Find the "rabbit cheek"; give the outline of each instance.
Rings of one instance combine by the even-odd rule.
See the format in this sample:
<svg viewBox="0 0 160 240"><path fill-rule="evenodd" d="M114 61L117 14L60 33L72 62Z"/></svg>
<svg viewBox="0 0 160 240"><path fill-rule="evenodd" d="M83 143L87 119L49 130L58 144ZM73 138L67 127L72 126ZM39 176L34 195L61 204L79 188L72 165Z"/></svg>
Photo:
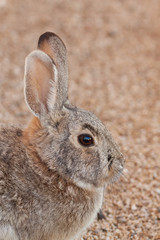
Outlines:
<svg viewBox="0 0 160 240"><path fill-rule="evenodd" d="M83 152L81 156L81 159L84 171L82 171L80 176L80 180L93 185L95 186L99 186L99 184L101 177L101 166L99 153L90 149L85 149L87 150Z"/></svg>
<svg viewBox="0 0 160 240"><path fill-rule="evenodd" d="M86 148L82 150L82 148L76 148L73 144L71 148L71 143L69 142L65 142L60 148L59 156L62 156L57 159L57 164L59 165L59 169L61 169L61 171L66 177L71 179L75 183L81 186L87 186L92 185L96 186L100 177L100 166L99 168L100 162L99 153L90 149Z"/></svg>

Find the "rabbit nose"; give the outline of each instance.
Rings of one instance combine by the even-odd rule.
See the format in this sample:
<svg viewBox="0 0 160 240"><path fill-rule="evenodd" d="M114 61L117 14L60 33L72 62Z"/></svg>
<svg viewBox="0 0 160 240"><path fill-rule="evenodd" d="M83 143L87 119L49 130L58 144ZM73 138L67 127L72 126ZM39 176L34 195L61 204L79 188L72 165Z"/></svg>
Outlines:
<svg viewBox="0 0 160 240"><path fill-rule="evenodd" d="M108 170L110 170L113 162L113 158L112 158L111 154L108 154L108 160L107 158L108 162Z"/></svg>
<svg viewBox="0 0 160 240"><path fill-rule="evenodd" d="M108 154L108 162L110 162L112 158L111 154Z"/></svg>

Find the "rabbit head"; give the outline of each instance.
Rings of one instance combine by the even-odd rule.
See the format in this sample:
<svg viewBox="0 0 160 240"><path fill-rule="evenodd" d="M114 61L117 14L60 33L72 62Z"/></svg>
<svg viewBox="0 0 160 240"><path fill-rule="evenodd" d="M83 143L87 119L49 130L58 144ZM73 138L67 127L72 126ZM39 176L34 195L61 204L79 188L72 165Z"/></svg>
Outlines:
<svg viewBox="0 0 160 240"><path fill-rule="evenodd" d="M71 104L68 99L68 77L67 54L66 47L60 38L55 33L47 32L40 36L38 44L38 50L31 52L26 59L25 70L25 97L27 104L35 117L27 129L28 138L29 143L37 153L49 171L53 172L57 172L64 177L78 186L83 188L102 187L107 183L116 180L121 174L123 167L123 157L107 129L93 113L76 107Z"/></svg>

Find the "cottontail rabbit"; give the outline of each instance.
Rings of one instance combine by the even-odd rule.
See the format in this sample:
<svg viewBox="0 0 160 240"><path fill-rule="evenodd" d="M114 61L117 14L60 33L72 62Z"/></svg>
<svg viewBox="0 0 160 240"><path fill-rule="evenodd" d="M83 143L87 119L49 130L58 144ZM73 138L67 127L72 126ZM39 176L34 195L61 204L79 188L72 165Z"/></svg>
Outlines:
<svg viewBox="0 0 160 240"><path fill-rule="evenodd" d="M78 237L81 232L86 229L94 219L102 204L104 186L109 182L114 181L121 174L123 167L123 158L109 132L101 122L94 114L76 107L69 102L67 94L68 82L67 52L64 44L60 38L54 33L47 32L40 36L38 44L38 50L33 51L26 59L25 68L25 98L27 104L34 116L27 128L21 129L15 126L6 127L1 125L0 132L0 240L72 240Z"/></svg>

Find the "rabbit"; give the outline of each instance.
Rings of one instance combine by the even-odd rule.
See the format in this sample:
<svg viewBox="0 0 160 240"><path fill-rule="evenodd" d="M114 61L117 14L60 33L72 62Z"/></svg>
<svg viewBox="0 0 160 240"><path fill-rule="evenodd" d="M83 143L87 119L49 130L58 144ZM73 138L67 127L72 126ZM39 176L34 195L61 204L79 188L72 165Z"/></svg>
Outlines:
<svg viewBox="0 0 160 240"><path fill-rule="evenodd" d="M118 179L122 172L124 163L124 158L108 130L94 114L86 110L78 108L71 104L68 98L68 75L67 52L66 48L62 40L55 33L47 32L40 36L37 49L31 52L27 57L25 62L24 85L24 93L26 102L33 115L32 120L24 127L1 124L0 129L0 240L73 240L79 238L96 217L102 205L104 188L108 184Z"/></svg>

